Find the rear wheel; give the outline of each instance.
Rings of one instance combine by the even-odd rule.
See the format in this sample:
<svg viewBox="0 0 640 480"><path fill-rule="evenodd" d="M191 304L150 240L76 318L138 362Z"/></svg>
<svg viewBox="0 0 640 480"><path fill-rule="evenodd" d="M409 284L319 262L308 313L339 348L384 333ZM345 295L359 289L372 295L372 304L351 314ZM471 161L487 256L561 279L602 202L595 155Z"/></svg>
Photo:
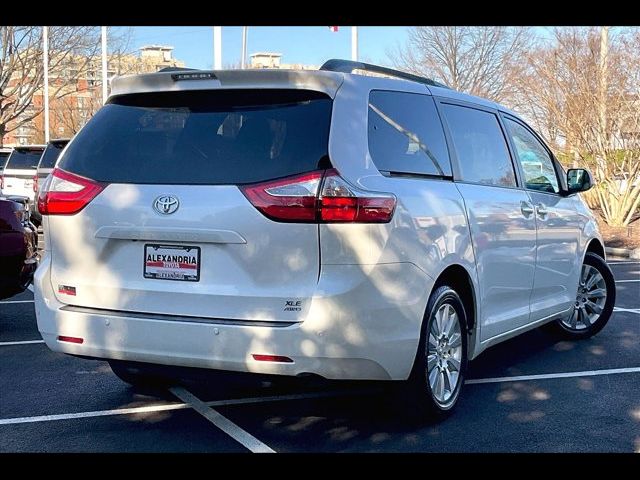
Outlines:
<svg viewBox="0 0 640 480"><path fill-rule="evenodd" d="M448 286L444 285L437 288L432 294L428 303L423 324L423 329L413 370L406 386L410 389L411 402L415 404L414 412L431 416L440 416L451 411L457 403L464 381L467 365L467 319L465 306L456 291Z"/></svg>
<svg viewBox="0 0 640 480"><path fill-rule="evenodd" d="M158 388L167 386L170 382L168 378L162 376L155 372L151 372L142 365L137 363L117 360L108 360L109 365L114 374L123 381L135 387L152 388Z"/></svg>
<svg viewBox="0 0 640 480"><path fill-rule="evenodd" d="M549 324L549 329L567 339L576 339L589 338L603 329L612 314L615 303L616 292L615 281L610 268L603 258L593 253L587 253L581 271L580 279L576 294L576 299L573 310L567 318L558 320Z"/></svg>

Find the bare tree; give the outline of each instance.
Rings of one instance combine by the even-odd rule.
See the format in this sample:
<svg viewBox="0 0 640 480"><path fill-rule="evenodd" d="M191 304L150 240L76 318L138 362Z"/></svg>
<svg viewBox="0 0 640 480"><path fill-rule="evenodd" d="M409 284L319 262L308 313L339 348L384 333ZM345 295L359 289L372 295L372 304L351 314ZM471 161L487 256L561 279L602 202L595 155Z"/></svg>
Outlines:
<svg viewBox="0 0 640 480"><path fill-rule="evenodd" d="M528 55L522 63L522 69L515 83L516 95L515 109L521 112L541 130L566 164L588 166L596 175L597 187L585 196L591 206L599 208L605 220L612 226L626 226L636 214L640 200L640 34L638 28L619 32L606 41L606 30L592 27L586 28L564 27L555 29L553 39L546 45Z"/></svg>
<svg viewBox="0 0 640 480"><path fill-rule="evenodd" d="M90 88L81 96L65 96L55 101L52 106L51 112L55 119L55 124L64 129L64 134L70 136L75 135L102 106L102 95L101 88Z"/></svg>
<svg viewBox="0 0 640 480"><path fill-rule="evenodd" d="M441 27L412 27L406 45L390 56L394 65L416 74L428 76L440 81L457 90L498 101L504 101L511 96L511 79L518 74L520 60L533 45L535 38L528 27L439 26Z"/></svg>
<svg viewBox="0 0 640 480"><path fill-rule="evenodd" d="M42 92L44 79L42 26L0 26L0 146L4 135L30 122L42 112L44 105L33 103L34 95ZM100 31L99 27L81 26L49 26L49 61L50 99L58 99L84 88L77 80L87 76L87 71L95 62L100 50ZM130 32L126 29L112 36L111 47L116 46L115 51L120 52L127 48Z"/></svg>

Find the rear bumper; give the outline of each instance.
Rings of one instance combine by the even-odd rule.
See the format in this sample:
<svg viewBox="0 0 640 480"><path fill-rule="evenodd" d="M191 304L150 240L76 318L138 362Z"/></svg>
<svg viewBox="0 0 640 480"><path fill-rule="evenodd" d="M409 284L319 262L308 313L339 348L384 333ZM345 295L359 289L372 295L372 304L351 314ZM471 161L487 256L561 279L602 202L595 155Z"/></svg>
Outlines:
<svg viewBox="0 0 640 480"><path fill-rule="evenodd" d="M331 379L394 380L406 379L412 367L419 338L421 321L433 280L412 264L403 263L372 266L342 265L323 266L318 288L306 321L288 326L254 326L166 320L143 315L127 316L121 313L62 310L64 305L56 300L49 279L49 256L44 256L34 278L36 312L39 330L48 347L55 351L84 356L200 368L292 376L311 373ZM280 355L293 359L292 364L255 361L252 354ZM58 341L58 336L81 337L84 343L78 344Z"/></svg>

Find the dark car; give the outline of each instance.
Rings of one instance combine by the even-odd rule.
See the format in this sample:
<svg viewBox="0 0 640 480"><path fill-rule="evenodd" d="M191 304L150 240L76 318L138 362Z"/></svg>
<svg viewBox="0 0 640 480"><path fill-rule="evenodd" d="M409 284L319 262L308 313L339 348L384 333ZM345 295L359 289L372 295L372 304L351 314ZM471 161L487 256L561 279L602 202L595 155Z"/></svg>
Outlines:
<svg viewBox="0 0 640 480"><path fill-rule="evenodd" d="M71 139L55 139L49 141L39 161L36 174L34 176L34 182L33 189L36 194L36 198L40 186L43 185L46 178L52 171L60 154L69 141ZM41 224L42 217L37 208L37 203L35 200L31 205L31 218L34 224L39 225Z"/></svg>
<svg viewBox="0 0 640 480"><path fill-rule="evenodd" d="M7 298L25 290L32 280L34 272L37 266L37 236L35 228L31 222L28 207L29 203L26 197L0 197L0 299Z"/></svg>

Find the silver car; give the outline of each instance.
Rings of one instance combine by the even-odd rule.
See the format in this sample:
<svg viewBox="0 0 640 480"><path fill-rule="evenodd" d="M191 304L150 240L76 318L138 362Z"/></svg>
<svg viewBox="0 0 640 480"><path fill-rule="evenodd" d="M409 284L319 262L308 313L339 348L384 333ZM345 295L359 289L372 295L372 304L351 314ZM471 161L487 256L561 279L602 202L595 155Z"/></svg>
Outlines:
<svg viewBox="0 0 640 480"><path fill-rule="evenodd" d="M418 412L446 413L457 403L469 361L491 346L543 324L570 339L586 338L600 331L609 320L615 300L615 286L594 217L578 194L593 186L589 172L579 169L564 171L542 139L518 116L498 104L451 90L429 79L361 63L332 60L317 71L262 70L174 71L116 78L108 102L69 143L39 194L38 207L43 216L46 250L35 276L35 300L39 331L51 350L107 360L117 376L134 385L157 380L160 366L180 366L292 376L315 374L331 379L398 381Z"/></svg>

